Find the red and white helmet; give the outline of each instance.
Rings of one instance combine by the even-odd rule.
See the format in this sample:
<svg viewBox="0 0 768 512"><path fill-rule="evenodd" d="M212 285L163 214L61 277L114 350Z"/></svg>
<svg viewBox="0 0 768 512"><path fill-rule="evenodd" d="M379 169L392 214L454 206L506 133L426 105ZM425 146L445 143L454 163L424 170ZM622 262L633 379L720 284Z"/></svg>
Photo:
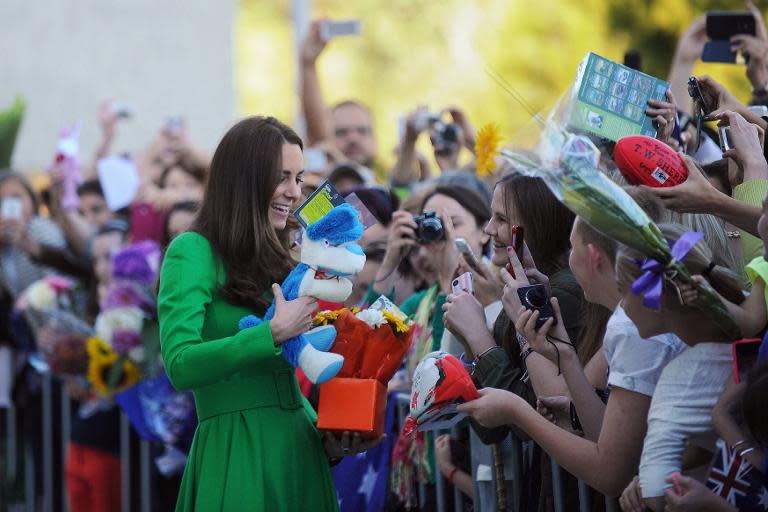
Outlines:
<svg viewBox="0 0 768 512"><path fill-rule="evenodd" d="M436 351L426 355L418 365L414 372L410 405L410 416L405 427L415 428L428 422L441 420L443 415L455 415L455 405L476 399L479 395L473 381L463 365L456 357L441 351Z"/></svg>

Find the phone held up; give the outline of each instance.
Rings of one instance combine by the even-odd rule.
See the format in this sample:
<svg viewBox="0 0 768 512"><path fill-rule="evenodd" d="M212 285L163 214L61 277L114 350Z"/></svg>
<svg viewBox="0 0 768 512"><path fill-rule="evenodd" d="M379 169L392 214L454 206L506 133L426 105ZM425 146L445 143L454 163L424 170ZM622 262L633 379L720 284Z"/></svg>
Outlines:
<svg viewBox="0 0 768 512"><path fill-rule="evenodd" d="M519 261L522 263L523 259L524 233L524 226L516 225L511 226L512 242L512 247ZM511 264L507 262L506 269L514 279L517 277Z"/></svg>
<svg viewBox="0 0 768 512"><path fill-rule="evenodd" d="M456 238L455 243L456 247L472 270L478 272L482 272L481 270L479 261L467 241L463 238Z"/></svg>
<svg viewBox="0 0 768 512"><path fill-rule="evenodd" d="M7 197L0 201L0 217L7 219L11 219L18 220L22 218L23 210L22 200L17 197Z"/></svg>
<svg viewBox="0 0 768 512"><path fill-rule="evenodd" d="M733 375L735 383L739 383L746 380L747 375L757 361L759 349L761 343L761 339L744 339L732 343L733 365Z"/></svg>
<svg viewBox="0 0 768 512"><path fill-rule="evenodd" d="M755 17L749 12L709 12L706 16L706 33L709 40L704 45L701 58L703 62L711 62L735 64L745 64L747 59L738 51L732 51L731 37L741 34L750 35L755 35Z"/></svg>
<svg viewBox="0 0 768 512"><path fill-rule="evenodd" d="M452 282L452 291L454 294L467 293L474 295L473 280L471 272L466 272L456 277Z"/></svg>
<svg viewBox="0 0 768 512"><path fill-rule="evenodd" d="M536 329L540 328L544 323L550 319L554 320L554 325L558 323L545 286L546 285L538 284L518 288L517 292L523 307L531 311L539 311L539 316L536 322Z"/></svg>

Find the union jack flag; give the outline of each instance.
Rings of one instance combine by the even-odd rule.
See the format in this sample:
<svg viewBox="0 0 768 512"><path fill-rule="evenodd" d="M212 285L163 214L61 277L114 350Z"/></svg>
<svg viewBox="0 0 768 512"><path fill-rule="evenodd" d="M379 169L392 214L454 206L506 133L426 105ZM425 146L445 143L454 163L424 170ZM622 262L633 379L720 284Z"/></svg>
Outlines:
<svg viewBox="0 0 768 512"><path fill-rule="evenodd" d="M718 440L716 457L708 476L707 485L712 491L725 499L740 510L761 510L768 511L768 488L766 488L766 477L746 460L725 444L722 440Z"/></svg>

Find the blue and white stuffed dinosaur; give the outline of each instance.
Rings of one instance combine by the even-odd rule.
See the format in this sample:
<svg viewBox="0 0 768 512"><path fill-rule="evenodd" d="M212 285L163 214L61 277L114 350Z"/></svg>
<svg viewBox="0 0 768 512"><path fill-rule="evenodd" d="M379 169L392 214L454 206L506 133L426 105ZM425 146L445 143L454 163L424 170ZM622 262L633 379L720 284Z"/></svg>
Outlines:
<svg viewBox="0 0 768 512"><path fill-rule="evenodd" d="M303 231L300 262L285 279L281 286L285 300L293 300L301 296L310 296L327 302L344 302L352 292L352 283L349 278L362 270L366 260L362 247L357 243L365 230L356 211L347 203L334 208L321 219ZM340 370L343 364L343 356L327 352L335 342L336 332L332 324L316 328L282 343L282 356L294 367L299 367L311 382L320 384L334 377ZM262 320L252 314L240 320L240 329L253 327L274 317L274 301Z"/></svg>

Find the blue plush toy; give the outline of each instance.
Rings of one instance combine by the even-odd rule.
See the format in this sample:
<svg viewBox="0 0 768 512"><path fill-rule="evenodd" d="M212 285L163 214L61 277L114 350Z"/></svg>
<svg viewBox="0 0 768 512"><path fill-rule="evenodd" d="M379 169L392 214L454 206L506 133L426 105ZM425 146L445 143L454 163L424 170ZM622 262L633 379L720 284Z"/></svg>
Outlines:
<svg viewBox="0 0 768 512"><path fill-rule="evenodd" d="M303 232L300 262L286 278L280 287L286 300L293 300L301 296L310 296L327 302L344 302L352 292L352 283L349 278L362 270L366 260L362 247L357 243L365 230L354 208L345 203L334 208L325 216ZM300 367L310 382L320 384L334 377L340 370L343 364L343 356L327 352L335 341L336 333L334 326L329 325L315 328L282 344L282 356L294 367ZM252 314L240 320L240 329L253 327L274 317L274 301L262 320Z"/></svg>

